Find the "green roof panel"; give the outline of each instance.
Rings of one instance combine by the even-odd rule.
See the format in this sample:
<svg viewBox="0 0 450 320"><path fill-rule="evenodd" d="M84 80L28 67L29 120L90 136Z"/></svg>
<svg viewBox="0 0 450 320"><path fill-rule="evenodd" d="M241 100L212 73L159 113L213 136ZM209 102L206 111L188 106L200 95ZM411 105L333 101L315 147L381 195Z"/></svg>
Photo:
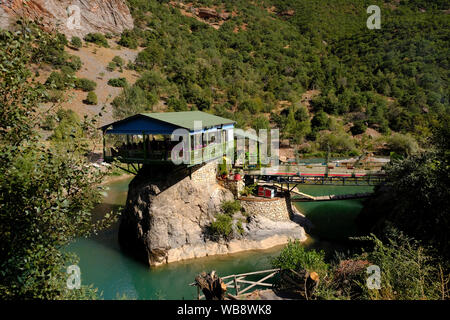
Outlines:
<svg viewBox="0 0 450 320"><path fill-rule="evenodd" d="M141 113L141 115L154 119L168 123L179 127L184 128L190 131L194 131L194 127L195 121L202 121L202 129L205 129L218 126L230 124L234 124L235 121L203 112L199 111L186 111L184 112L175 112L153 113Z"/></svg>

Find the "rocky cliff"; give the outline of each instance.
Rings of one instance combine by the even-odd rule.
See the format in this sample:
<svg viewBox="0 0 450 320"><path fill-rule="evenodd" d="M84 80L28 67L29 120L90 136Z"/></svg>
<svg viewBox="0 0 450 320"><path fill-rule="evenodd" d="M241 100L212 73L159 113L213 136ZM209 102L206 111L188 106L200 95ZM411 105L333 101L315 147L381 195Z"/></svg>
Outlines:
<svg viewBox="0 0 450 320"><path fill-rule="evenodd" d="M193 170L191 174L187 169L182 170L172 167L153 169L149 168L145 171L140 172L130 183L126 206L122 216L119 238L123 248L151 266L187 259L211 255L232 253L246 250L259 249L265 249L286 243L291 238L305 240L306 236L303 228L297 223L290 221L273 221L263 216L252 216L244 226L246 232L241 239L237 239L227 242L217 242L206 239L205 229L215 218L216 213L220 212L221 202L233 200L233 193L219 185L216 180L216 164L212 163Z"/></svg>
<svg viewBox="0 0 450 320"><path fill-rule="evenodd" d="M19 17L24 17L37 22L45 31L53 31L57 30L70 38L73 36L78 36L82 37L87 34L95 32L106 33L120 33L125 29L132 29L134 25L129 9L126 4L125 0L31 0L27 1L19 0L9 0L5 1L0 1L0 27L5 28L12 24Z"/></svg>

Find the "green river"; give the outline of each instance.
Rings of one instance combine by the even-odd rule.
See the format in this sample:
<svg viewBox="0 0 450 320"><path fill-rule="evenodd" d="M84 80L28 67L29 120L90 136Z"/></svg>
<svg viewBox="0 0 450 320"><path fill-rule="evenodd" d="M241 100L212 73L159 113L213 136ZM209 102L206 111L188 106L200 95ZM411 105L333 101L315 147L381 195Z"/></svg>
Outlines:
<svg viewBox="0 0 450 320"><path fill-rule="evenodd" d="M189 286L199 272L215 270L222 276L267 269L271 268L269 260L278 255L282 247L279 247L264 251L255 251L223 256L214 256L174 263L151 269L121 252L118 243L118 223L98 235L87 239L80 239L68 246L68 250L76 253L80 257L81 280L83 284L92 284L102 292L104 299L119 299L125 296L128 299L196 299L197 289ZM337 243L347 237L357 233L353 220L358 214L362 206L361 200L343 200L339 201L296 203L297 207L316 225L310 239L306 242L305 246L323 249L330 254L336 249L343 248ZM109 188L102 204L96 207L93 214L98 217L112 210L116 210L125 203L130 179L107 184ZM313 195L337 194L372 191L372 187L302 186L300 191Z"/></svg>

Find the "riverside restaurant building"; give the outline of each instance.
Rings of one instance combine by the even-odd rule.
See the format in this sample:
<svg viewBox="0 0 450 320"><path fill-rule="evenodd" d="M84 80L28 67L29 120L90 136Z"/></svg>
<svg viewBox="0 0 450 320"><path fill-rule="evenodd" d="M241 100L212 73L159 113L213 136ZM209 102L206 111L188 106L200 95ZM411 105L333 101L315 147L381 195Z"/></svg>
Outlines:
<svg viewBox="0 0 450 320"><path fill-rule="evenodd" d="M106 125L101 128L103 135L103 157L105 162L111 162L117 160L122 163L137 164L160 164L182 160L184 164L194 165L228 155L227 151L234 147L234 129L235 121L199 111L188 111L186 112L142 113Z"/></svg>

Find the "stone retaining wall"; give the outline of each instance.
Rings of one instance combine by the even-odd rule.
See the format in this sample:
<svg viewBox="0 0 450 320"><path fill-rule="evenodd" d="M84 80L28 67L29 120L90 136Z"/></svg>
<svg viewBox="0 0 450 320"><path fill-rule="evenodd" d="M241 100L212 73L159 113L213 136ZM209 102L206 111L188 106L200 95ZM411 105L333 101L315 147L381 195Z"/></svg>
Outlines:
<svg viewBox="0 0 450 320"><path fill-rule="evenodd" d="M270 219L274 221L286 221L290 219L289 211L287 207L285 198L278 198L268 199L258 198L240 198L241 207L243 207L247 213L254 215L261 215Z"/></svg>
<svg viewBox="0 0 450 320"><path fill-rule="evenodd" d="M216 179L217 171L217 161L213 161L204 165L199 169L192 173L191 178L192 182L197 183L208 183L215 184L217 183Z"/></svg>

